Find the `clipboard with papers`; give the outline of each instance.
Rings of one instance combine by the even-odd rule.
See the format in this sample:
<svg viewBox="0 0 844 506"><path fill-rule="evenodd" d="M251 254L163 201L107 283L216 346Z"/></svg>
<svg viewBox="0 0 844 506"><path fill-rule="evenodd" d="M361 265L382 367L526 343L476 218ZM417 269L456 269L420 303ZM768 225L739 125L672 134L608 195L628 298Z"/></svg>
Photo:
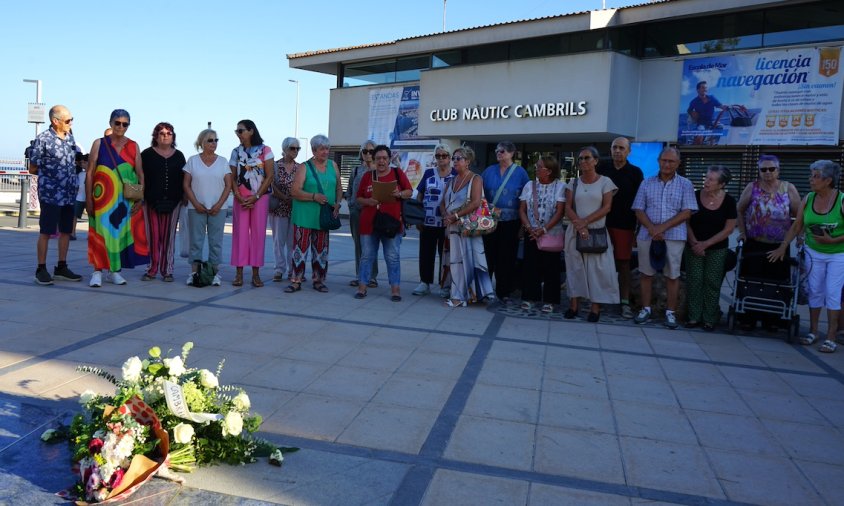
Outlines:
<svg viewBox="0 0 844 506"><path fill-rule="evenodd" d="M372 182L372 197L379 201L381 203L390 203L397 202L393 194L397 186L397 181L382 182L378 180Z"/></svg>

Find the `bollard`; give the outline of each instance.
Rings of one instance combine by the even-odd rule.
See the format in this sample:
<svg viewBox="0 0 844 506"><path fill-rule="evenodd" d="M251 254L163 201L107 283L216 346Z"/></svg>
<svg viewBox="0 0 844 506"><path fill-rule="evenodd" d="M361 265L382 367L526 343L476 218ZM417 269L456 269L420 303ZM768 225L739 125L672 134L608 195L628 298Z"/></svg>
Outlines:
<svg viewBox="0 0 844 506"><path fill-rule="evenodd" d="M21 188L21 192L18 223L17 228L25 229L27 225L28 207L29 180L29 176L22 174L19 178Z"/></svg>

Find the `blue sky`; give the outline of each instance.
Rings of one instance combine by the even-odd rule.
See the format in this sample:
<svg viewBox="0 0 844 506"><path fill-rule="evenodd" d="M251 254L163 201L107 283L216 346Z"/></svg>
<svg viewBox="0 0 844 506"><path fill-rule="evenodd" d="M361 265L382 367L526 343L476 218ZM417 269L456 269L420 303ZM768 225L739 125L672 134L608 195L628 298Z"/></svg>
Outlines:
<svg viewBox="0 0 844 506"><path fill-rule="evenodd" d="M106 127L111 110L124 107L133 116L128 135L146 147L155 123L169 120L175 127L179 148L187 155L194 154L194 138L211 120L221 139L218 153L227 157L237 141L233 132L238 120L247 118L255 121L268 146L279 152L282 139L295 133L296 85L287 81L294 78L300 82L299 137L308 137L328 131L329 90L336 85L335 77L290 69L285 54L378 42L442 31L442 0L377 0L302 2L258 0L236 2L217 0L195 1L94 3L45 0L36 3L10 2L3 7L4 41L0 61L0 158L19 158L34 133L34 125L26 123L27 103L35 101L35 84L23 83L23 79L42 79L42 99L48 106L60 103L68 106L75 119L74 134L85 152ZM600 0L448 0L446 25L449 30L508 21L602 8ZM641 2L607 0L607 8Z"/></svg>

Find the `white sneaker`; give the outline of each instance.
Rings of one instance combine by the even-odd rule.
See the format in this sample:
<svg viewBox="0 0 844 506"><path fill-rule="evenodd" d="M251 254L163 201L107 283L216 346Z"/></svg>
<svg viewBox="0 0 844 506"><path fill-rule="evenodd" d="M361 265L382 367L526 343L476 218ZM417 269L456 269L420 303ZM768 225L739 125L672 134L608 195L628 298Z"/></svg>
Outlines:
<svg viewBox="0 0 844 506"><path fill-rule="evenodd" d="M119 272L110 272L108 276L109 281L114 284L117 285L123 285L127 284L127 282L122 276Z"/></svg>
<svg viewBox="0 0 844 506"><path fill-rule="evenodd" d="M219 274L215 274L215 275L212 282L212 286L221 286L221 278Z"/></svg>
<svg viewBox="0 0 844 506"><path fill-rule="evenodd" d="M413 295L422 296L422 295L426 295L430 293L430 289L428 284L423 282L420 282L417 286L412 292Z"/></svg>
<svg viewBox="0 0 844 506"><path fill-rule="evenodd" d="M678 328L678 324L674 312L670 312L666 311L665 315L665 319L664 326L670 329L674 329Z"/></svg>
<svg viewBox="0 0 844 506"><path fill-rule="evenodd" d="M102 285L102 275L101 271L94 271L91 277L89 284L90 287L101 287Z"/></svg>
<svg viewBox="0 0 844 506"><path fill-rule="evenodd" d="M651 311L645 308L643 308L634 319L635 324L642 324L646 323L650 320L651 316Z"/></svg>
<svg viewBox="0 0 844 506"><path fill-rule="evenodd" d="M186 285L188 286L192 286L193 284L193 279L194 277L192 272L188 277L186 281Z"/></svg>

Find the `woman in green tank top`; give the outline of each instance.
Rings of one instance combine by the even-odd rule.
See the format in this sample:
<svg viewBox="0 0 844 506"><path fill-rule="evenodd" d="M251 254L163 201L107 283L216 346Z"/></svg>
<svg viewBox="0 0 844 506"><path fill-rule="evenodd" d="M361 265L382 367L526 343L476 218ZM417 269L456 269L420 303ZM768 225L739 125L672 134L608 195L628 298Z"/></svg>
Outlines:
<svg viewBox="0 0 844 506"><path fill-rule="evenodd" d="M805 252L810 266L808 280L810 319L810 332L799 341L804 345L811 345L817 340L819 316L822 308L826 306L829 324L826 338L819 348L820 352L831 353L837 349L836 339L844 337L838 329L841 324L842 285L844 285L844 194L838 190L841 168L838 164L828 160L818 160L810 166L810 193L804 198L796 220L786 235L782 244L768 255L770 261L774 261L782 257L791 240L803 231L805 235Z"/></svg>

